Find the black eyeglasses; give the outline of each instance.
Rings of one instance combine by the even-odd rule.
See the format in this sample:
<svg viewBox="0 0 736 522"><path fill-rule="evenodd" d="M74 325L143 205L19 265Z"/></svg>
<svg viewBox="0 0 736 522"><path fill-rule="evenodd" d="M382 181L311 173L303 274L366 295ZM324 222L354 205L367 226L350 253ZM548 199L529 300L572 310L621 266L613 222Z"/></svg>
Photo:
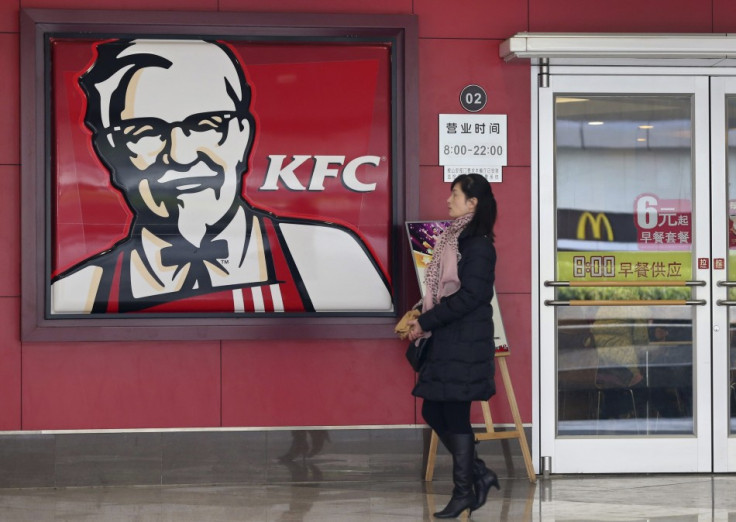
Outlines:
<svg viewBox="0 0 736 522"><path fill-rule="evenodd" d="M174 128L180 128L187 137L196 134L202 135L203 139L207 136L221 144L226 137L230 122L238 115L233 111L222 111L196 114L188 117L184 120L179 122L169 122L156 118L135 118L121 121L116 125L104 130L104 133L112 137L115 143L126 143L130 148L141 149L136 152L153 152L159 150L165 142L169 140Z"/></svg>

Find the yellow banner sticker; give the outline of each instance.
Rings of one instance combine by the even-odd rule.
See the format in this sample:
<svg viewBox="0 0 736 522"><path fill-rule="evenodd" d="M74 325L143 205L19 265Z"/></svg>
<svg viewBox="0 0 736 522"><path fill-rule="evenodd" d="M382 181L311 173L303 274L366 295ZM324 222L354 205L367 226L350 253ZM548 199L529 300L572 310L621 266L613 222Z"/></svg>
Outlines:
<svg viewBox="0 0 736 522"><path fill-rule="evenodd" d="M684 281L692 279L692 254L688 251L577 251L573 252L557 252L557 279L563 281L606 281L629 282Z"/></svg>
<svg viewBox="0 0 736 522"><path fill-rule="evenodd" d="M729 249L728 255L727 268L728 280L732 281L736 280L736 250Z"/></svg>

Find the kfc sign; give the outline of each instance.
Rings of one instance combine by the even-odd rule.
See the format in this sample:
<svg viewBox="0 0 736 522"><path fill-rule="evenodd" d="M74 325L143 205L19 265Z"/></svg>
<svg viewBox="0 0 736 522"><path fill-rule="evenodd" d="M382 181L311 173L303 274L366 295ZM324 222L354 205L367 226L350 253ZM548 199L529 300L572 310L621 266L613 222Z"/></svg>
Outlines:
<svg viewBox="0 0 736 522"><path fill-rule="evenodd" d="M357 179L357 171L360 166L366 165L379 166L380 158L376 156L364 156L356 158L350 161L343 167L345 156L294 156L291 161L284 166L286 155L270 155L269 160L269 165L265 180L259 190L279 190L279 180L282 186L290 190L301 191L325 191L325 178L340 178L347 189L357 192L370 192L376 190L376 183L364 183ZM308 185L304 186L295 174L295 169L308 162L311 166Z"/></svg>
<svg viewBox="0 0 736 522"><path fill-rule="evenodd" d="M387 45L301 44L171 39L92 40L52 38L54 148L51 171L53 212L50 242L53 252L48 314L194 313L386 313L394 309L389 270L392 197L390 51ZM325 78L340 78L341 82L324 82Z"/></svg>

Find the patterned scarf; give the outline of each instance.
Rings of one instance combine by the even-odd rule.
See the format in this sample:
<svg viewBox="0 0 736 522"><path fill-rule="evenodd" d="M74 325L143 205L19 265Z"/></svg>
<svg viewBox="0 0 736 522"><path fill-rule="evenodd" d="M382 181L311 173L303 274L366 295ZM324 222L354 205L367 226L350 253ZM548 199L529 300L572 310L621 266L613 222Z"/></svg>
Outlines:
<svg viewBox="0 0 736 522"><path fill-rule="evenodd" d="M445 231L439 236L433 252L433 256L425 272L425 295L423 301L423 312L427 311L439 302L441 298L455 293L459 289L460 284L457 272L457 262L459 261L458 240L460 234L472 219L474 214L470 213L453 220Z"/></svg>

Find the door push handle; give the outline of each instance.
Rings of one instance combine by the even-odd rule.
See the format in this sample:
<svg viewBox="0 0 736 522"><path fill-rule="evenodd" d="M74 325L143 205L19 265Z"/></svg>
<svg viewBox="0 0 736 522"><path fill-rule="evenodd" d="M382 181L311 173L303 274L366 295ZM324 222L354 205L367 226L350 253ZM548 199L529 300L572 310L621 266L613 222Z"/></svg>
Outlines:
<svg viewBox="0 0 736 522"><path fill-rule="evenodd" d="M716 286L729 288L736 287L736 281L726 280L716 282ZM736 300L722 299L718 299L720 300L716 300L716 304L720 306L732 306L736 305Z"/></svg>
<svg viewBox="0 0 736 522"><path fill-rule="evenodd" d="M707 300L679 300L675 299L671 300L664 299L658 300L645 300L545 300L544 303L547 306L702 306L707 304ZM736 301L733 301L729 304L736 304Z"/></svg>
<svg viewBox="0 0 736 522"><path fill-rule="evenodd" d="M706 286L706 281L700 280L690 280L686 281L544 281L544 287L576 287L580 288L589 287L604 287L608 288L629 287L677 287ZM736 286L736 282L733 282L733 286Z"/></svg>

